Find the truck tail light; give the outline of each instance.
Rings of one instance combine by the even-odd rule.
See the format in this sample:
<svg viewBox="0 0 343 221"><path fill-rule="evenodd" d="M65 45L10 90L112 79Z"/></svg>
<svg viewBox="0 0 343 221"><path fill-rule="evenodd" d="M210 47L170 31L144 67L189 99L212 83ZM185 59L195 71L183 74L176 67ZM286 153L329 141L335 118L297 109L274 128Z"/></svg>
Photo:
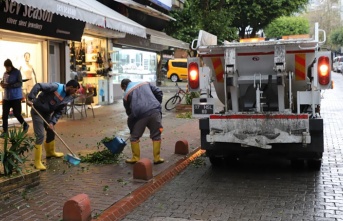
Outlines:
<svg viewBox="0 0 343 221"><path fill-rule="evenodd" d="M320 85L327 85L330 83L331 75L330 65L330 61L329 57L325 56L320 56L318 60L318 69L317 67L318 73L318 81Z"/></svg>
<svg viewBox="0 0 343 221"><path fill-rule="evenodd" d="M199 75L199 68L198 63L194 62L190 62L188 66L188 82L190 89L197 90L195 89L199 89L200 84Z"/></svg>

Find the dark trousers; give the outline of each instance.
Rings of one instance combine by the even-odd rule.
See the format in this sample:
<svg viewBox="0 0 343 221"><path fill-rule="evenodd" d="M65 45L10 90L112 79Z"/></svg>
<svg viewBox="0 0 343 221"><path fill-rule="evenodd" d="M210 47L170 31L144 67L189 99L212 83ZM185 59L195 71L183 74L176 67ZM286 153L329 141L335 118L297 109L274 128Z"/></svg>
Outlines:
<svg viewBox="0 0 343 221"><path fill-rule="evenodd" d="M151 115L139 120L135 123L131 132L130 142L135 142L139 140L142 136L144 132L146 127L150 130L150 138L154 141L160 141L161 139L161 134L163 130L162 121L162 117L161 113L155 113Z"/></svg>
<svg viewBox="0 0 343 221"><path fill-rule="evenodd" d="M45 124L41 117L37 114L35 110L31 109L31 114L33 125L34 131L36 138L36 142L35 144L39 145L43 144L44 138L44 129L46 132L46 142L49 143L55 139L55 135L53 131ZM48 122L50 121L50 114L42 113L40 113L44 119Z"/></svg>
<svg viewBox="0 0 343 221"><path fill-rule="evenodd" d="M6 132L8 131L8 119L10 110L12 107L13 113L13 114L21 124L25 123L25 122L21 114L22 109L21 106L21 100L23 99L17 99L15 100L3 100L3 105L2 103L3 111L2 117L3 125L3 131Z"/></svg>

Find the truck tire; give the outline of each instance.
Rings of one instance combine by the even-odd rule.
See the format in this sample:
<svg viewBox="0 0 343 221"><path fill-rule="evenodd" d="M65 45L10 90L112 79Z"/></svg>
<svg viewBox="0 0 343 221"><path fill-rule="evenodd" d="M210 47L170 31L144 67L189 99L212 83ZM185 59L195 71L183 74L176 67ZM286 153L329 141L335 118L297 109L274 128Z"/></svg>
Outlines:
<svg viewBox="0 0 343 221"><path fill-rule="evenodd" d="M307 164L308 168L315 171L319 171L321 167L322 163L322 160L320 159L309 159L308 161L307 159Z"/></svg>
<svg viewBox="0 0 343 221"><path fill-rule="evenodd" d="M305 163L306 162L302 159L293 159L292 158L291 163L292 168L297 169L302 169L304 167Z"/></svg>
<svg viewBox="0 0 343 221"><path fill-rule="evenodd" d="M233 166L237 165L238 161L238 156L235 154L229 154L229 155L224 157L225 164L228 166Z"/></svg>
<svg viewBox="0 0 343 221"><path fill-rule="evenodd" d="M220 157L213 156L209 156L209 161L210 159L211 164L213 167L217 167L221 166L222 162L222 158Z"/></svg>

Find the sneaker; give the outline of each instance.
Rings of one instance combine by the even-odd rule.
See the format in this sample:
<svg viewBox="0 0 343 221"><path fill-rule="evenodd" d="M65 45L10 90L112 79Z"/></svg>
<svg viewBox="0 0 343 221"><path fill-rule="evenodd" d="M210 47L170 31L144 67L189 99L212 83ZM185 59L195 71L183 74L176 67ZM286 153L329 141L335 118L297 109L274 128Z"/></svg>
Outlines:
<svg viewBox="0 0 343 221"><path fill-rule="evenodd" d="M0 138L6 138L4 137L8 134L6 132L2 132L0 135Z"/></svg>
<svg viewBox="0 0 343 221"><path fill-rule="evenodd" d="M29 124L25 123L24 123L23 127L23 131L26 132L27 132L29 128Z"/></svg>

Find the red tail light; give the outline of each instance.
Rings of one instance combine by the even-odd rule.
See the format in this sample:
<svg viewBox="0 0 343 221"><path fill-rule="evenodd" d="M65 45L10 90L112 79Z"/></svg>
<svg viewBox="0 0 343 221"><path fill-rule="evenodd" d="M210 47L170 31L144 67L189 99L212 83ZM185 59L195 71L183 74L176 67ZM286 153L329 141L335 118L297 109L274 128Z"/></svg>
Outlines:
<svg viewBox="0 0 343 221"><path fill-rule="evenodd" d="M190 62L188 66L188 83L190 87L190 89L198 89L199 87L199 68L198 63L194 62Z"/></svg>
<svg viewBox="0 0 343 221"><path fill-rule="evenodd" d="M324 56L320 56L318 60L318 69L317 67L318 73L318 81L320 85L327 85L330 83L331 73L330 66L330 62L329 57Z"/></svg>

